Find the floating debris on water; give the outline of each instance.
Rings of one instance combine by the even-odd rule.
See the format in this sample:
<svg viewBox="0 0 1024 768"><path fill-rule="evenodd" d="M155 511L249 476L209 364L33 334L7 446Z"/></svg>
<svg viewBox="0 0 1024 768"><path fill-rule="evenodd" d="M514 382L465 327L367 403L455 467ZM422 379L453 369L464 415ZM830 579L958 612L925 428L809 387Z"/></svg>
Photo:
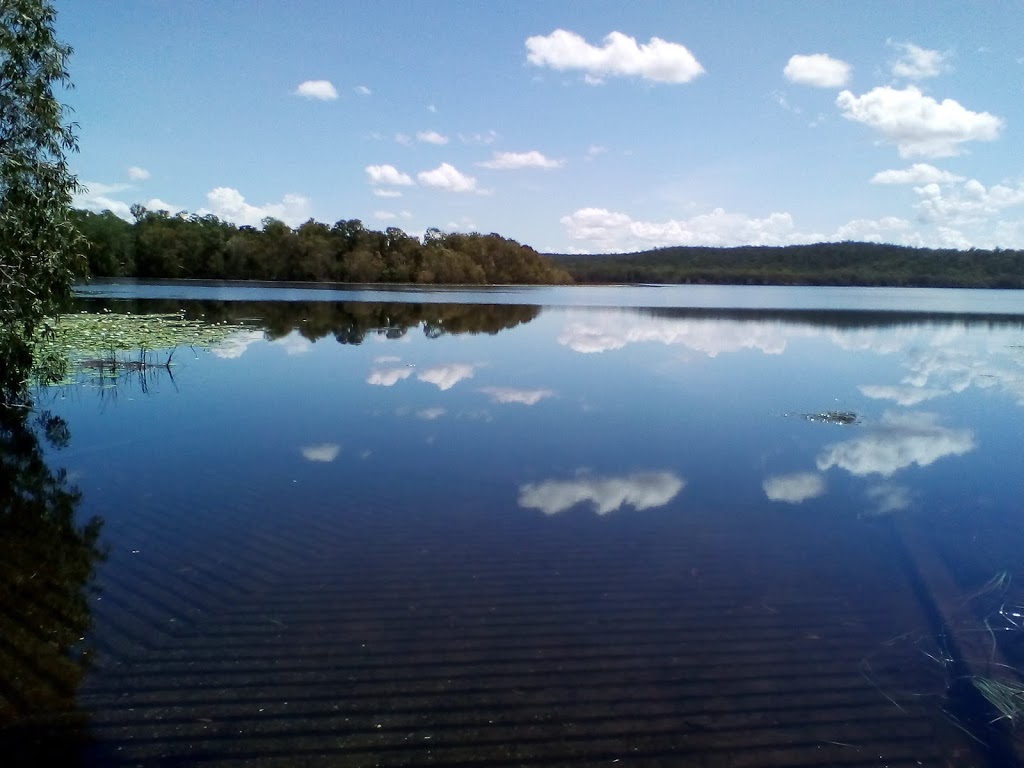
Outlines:
<svg viewBox="0 0 1024 768"><path fill-rule="evenodd" d="M856 413L849 411L822 411L822 412L791 414L784 414L788 416L798 416L808 421L840 425L850 425L859 424L860 420Z"/></svg>

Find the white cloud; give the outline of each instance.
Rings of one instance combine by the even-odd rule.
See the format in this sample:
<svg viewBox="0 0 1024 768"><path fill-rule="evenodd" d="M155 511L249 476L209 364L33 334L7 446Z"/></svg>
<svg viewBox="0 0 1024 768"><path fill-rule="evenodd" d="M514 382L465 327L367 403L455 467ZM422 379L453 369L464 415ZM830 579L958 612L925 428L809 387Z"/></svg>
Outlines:
<svg viewBox="0 0 1024 768"><path fill-rule="evenodd" d="M940 102L922 93L915 85L899 89L881 85L859 97L847 90L842 91L835 101L845 118L868 126L880 133L885 141L896 145L902 157L920 156L945 157L961 154L963 143L970 141L991 141L997 138L1003 126L1003 120L987 112L974 112L965 108L957 101L948 98Z"/></svg>
<svg viewBox="0 0 1024 768"><path fill-rule="evenodd" d="M151 175L149 171L139 166L130 166L127 171L128 177L133 181L141 181L148 180Z"/></svg>
<svg viewBox="0 0 1024 768"><path fill-rule="evenodd" d="M500 135L493 129L483 133L459 134L459 138L462 143L469 144L476 144L489 145L494 143Z"/></svg>
<svg viewBox="0 0 1024 768"><path fill-rule="evenodd" d="M446 409L441 407L433 407L431 408L422 409L416 412L417 419L418 418L429 421L436 420L447 413Z"/></svg>
<svg viewBox="0 0 1024 768"><path fill-rule="evenodd" d="M354 92L358 95L363 96L368 96L372 94L372 90L367 86L363 85L359 85L354 88Z"/></svg>
<svg viewBox="0 0 1024 768"><path fill-rule="evenodd" d="M529 168L553 169L564 166L564 160L549 158L535 150L521 153L511 152L495 152L491 160L477 163L479 166L491 169L506 170Z"/></svg>
<svg viewBox="0 0 1024 768"><path fill-rule="evenodd" d="M382 198L401 198L403 193L397 190L389 189L376 188L372 190L373 195Z"/></svg>
<svg viewBox="0 0 1024 768"><path fill-rule="evenodd" d="M395 136L395 141L403 146L407 146L411 145L412 141L412 137L406 134L402 133L396 133Z"/></svg>
<svg viewBox="0 0 1024 768"><path fill-rule="evenodd" d="M416 134L417 140L424 143L428 143L438 145L445 145L449 143L449 138L435 131L421 131Z"/></svg>
<svg viewBox="0 0 1024 768"><path fill-rule="evenodd" d="M890 400L902 406L909 407L914 406L931 399L945 395L947 391L931 388L925 388L912 386L862 385L858 388L865 396L874 399Z"/></svg>
<svg viewBox="0 0 1024 768"><path fill-rule="evenodd" d="M992 230L992 219L1006 209L1024 205L1024 181L1015 187L1002 184L986 187L977 180L972 179L946 190L934 182L914 189L919 198L915 207L922 219L952 227L975 225L984 225Z"/></svg>
<svg viewBox="0 0 1024 768"><path fill-rule="evenodd" d="M417 178L422 185L454 192L471 192L478 191L476 178L464 174L448 163L442 163L438 168L418 173Z"/></svg>
<svg viewBox="0 0 1024 768"><path fill-rule="evenodd" d="M965 454L975 449L974 431L949 429L938 425L936 414L918 412L896 413L888 412L883 415L881 423L862 436L826 447L817 460L817 468L823 471L835 466L859 476L878 474L887 477L914 464L925 467L944 457Z"/></svg>
<svg viewBox="0 0 1024 768"><path fill-rule="evenodd" d="M292 332L288 336L271 342L284 349L285 353L290 356L296 356L308 353L312 348L312 342L308 339L302 336L297 332Z"/></svg>
<svg viewBox="0 0 1024 768"><path fill-rule="evenodd" d="M373 369L367 379L367 383L372 385L390 387L412 375L412 370L406 366L399 368L377 368Z"/></svg>
<svg viewBox="0 0 1024 768"><path fill-rule="evenodd" d="M201 216L211 213L221 219L239 225L259 226L264 218L271 217L283 221L290 226L296 226L310 218L309 199L296 194L286 194L279 203L268 203L261 206L255 206L246 202L244 197L238 190L227 187L218 187L207 193L208 208L200 208L196 213Z"/></svg>
<svg viewBox="0 0 1024 768"><path fill-rule="evenodd" d="M381 165L370 165L365 167L365 171L368 177L370 184L379 185L406 186L415 184L410 176L399 171L394 166L387 164Z"/></svg>
<svg viewBox="0 0 1024 768"><path fill-rule="evenodd" d="M396 363L401 361L401 358L399 356L387 355L383 355L374 358L374 362L377 364Z"/></svg>
<svg viewBox="0 0 1024 768"><path fill-rule="evenodd" d="M568 30L558 29L546 36L533 36L526 39L527 59L531 64L550 67L557 70L580 70L591 76L590 82L600 82L601 76L637 76L657 82L674 83L689 82L704 72L703 67L685 46L654 37L646 44L638 44L635 39L617 31L612 32L604 38L602 47L592 46L581 36Z"/></svg>
<svg viewBox="0 0 1024 768"><path fill-rule="evenodd" d="M338 99L337 90L331 82L326 80L309 80L301 83L296 89L294 93L303 97L325 101Z"/></svg>
<svg viewBox="0 0 1024 768"><path fill-rule="evenodd" d="M849 80L852 68L847 62L833 58L826 54L819 53L808 55L792 55L784 69L784 76L791 82L823 88L835 88L845 85Z"/></svg>
<svg viewBox="0 0 1024 768"><path fill-rule="evenodd" d="M897 217L883 217L879 219L855 219L839 227L828 240L832 242L854 241L863 242L895 243L918 246L923 244L920 240L920 236L913 232L911 222Z"/></svg>
<svg viewBox="0 0 1024 768"><path fill-rule="evenodd" d="M762 487L769 500L798 504L808 499L819 497L824 493L826 488L824 479L820 474L812 473L795 473L786 475L773 476L765 479Z"/></svg>
<svg viewBox="0 0 1024 768"><path fill-rule="evenodd" d="M900 50L900 56L892 64L892 73L895 77L916 80L938 75L947 70L949 54L938 51L923 48L911 43L897 43L890 41L890 45Z"/></svg>
<svg viewBox="0 0 1024 768"><path fill-rule="evenodd" d="M398 216L396 213L388 211L379 210L372 213L373 217L378 220L383 221L392 220L397 218Z"/></svg>
<svg viewBox="0 0 1024 768"><path fill-rule="evenodd" d="M588 159L593 159L593 158L608 152L608 148L602 145L592 144L588 147L586 154Z"/></svg>
<svg viewBox="0 0 1024 768"><path fill-rule="evenodd" d="M923 163L915 163L910 168L899 170L887 170L876 173L871 179L871 183L878 184L913 184L920 185L932 183L951 183L964 180L964 177L955 175L950 172L941 170L929 164Z"/></svg>
<svg viewBox="0 0 1024 768"><path fill-rule="evenodd" d="M634 220L627 214L600 208L583 208L559 219L572 239L588 242L592 248L601 251L632 251L676 245L730 246L751 244L760 245L781 245L825 239L820 235L796 233L792 217L787 213L773 213L764 218L752 218L742 214L728 213L721 208L686 219L672 219L662 222Z"/></svg>
<svg viewBox="0 0 1024 768"><path fill-rule="evenodd" d="M666 505L686 486L685 480L673 473L664 471L660 472L639 472L623 476L592 476L581 472L575 479L565 481L549 480L536 484L526 484L520 487L518 503L521 507L539 509L549 516L569 509L582 502L592 503L598 515L604 515L628 505L639 511Z"/></svg>
<svg viewBox="0 0 1024 768"><path fill-rule="evenodd" d="M447 364L449 365L436 366L425 370L417 376L419 380L436 386L443 391L450 389L462 380L474 377L476 365L470 364Z"/></svg>
<svg viewBox="0 0 1024 768"><path fill-rule="evenodd" d="M341 449L340 445L333 443L324 443L303 447L301 450L303 457L309 461L326 463L334 461Z"/></svg>
<svg viewBox="0 0 1024 768"><path fill-rule="evenodd" d="M542 400L553 396L554 392L547 389L519 389L504 387L485 387L480 390L488 394L493 403L508 404L516 403L531 406Z"/></svg>

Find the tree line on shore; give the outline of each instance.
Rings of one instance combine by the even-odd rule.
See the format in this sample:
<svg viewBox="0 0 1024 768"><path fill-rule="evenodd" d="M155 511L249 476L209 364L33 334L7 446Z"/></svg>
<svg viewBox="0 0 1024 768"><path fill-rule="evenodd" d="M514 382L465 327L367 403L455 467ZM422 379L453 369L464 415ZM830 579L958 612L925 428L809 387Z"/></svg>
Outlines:
<svg viewBox="0 0 1024 768"><path fill-rule="evenodd" d="M553 262L567 271L577 283L685 283L934 287L1024 288L1024 250L978 250L932 249L863 242L840 242L809 245L717 247L671 247L630 254L574 255L553 255Z"/></svg>
<svg viewBox="0 0 1024 768"><path fill-rule="evenodd" d="M260 228L233 225L212 215L174 214L132 206L133 223L108 212L75 211L76 223L85 238L89 275L101 277L175 278L374 283L499 284L527 283L560 284L571 282L570 276L532 248L495 234L447 233L429 228L421 240L393 226L382 232L368 229L358 220L341 220L330 226L311 219L294 229L278 219L266 218Z"/></svg>
<svg viewBox="0 0 1024 768"><path fill-rule="evenodd" d="M430 228L421 239L392 226L381 232L366 228L360 220L340 220L331 226L311 219L294 229L278 219L265 219L261 227L237 226L213 216L150 210L134 205L132 223L109 212L73 211L74 219L85 240L89 276L100 277L178 278L329 282L455 284L682 283L1024 288L1024 250L932 249L863 242L847 242L781 246L698 247L678 246L633 253L585 255L541 254L532 248L496 234L444 232Z"/></svg>

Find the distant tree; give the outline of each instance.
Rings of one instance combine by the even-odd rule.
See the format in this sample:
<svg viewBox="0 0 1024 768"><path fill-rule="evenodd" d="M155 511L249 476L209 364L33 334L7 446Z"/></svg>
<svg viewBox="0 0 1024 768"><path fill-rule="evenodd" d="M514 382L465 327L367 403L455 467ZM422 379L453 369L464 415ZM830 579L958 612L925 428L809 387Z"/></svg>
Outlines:
<svg viewBox="0 0 1024 768"><path fill-rule="evenodd" d="M4 397L17 395L31 366L32 339L47 317L58 311L70 297L74 277L84 271L83 240L71 217L71 200L80 187L68 167L67 154L78 149L73 124L65 122L65 110L54 90L72 87L67 64L72 49L58 42L54 33L56 11L47 0L1 0L0 5L0 388Z"/></svg>

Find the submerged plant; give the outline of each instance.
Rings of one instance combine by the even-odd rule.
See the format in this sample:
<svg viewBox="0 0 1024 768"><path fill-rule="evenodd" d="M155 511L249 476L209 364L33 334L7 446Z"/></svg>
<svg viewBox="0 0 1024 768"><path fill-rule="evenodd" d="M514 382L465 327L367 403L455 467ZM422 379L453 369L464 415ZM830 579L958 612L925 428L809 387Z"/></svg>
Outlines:
<svg viewBox="0 0 1024 768"><path fill-rule="evenodd" d="M1024 687L998 681L990 678L972 677L971 681L974 686L984 697L1001 715L996 720L1007 719L1015 726L1024 716Z"/></svg>

